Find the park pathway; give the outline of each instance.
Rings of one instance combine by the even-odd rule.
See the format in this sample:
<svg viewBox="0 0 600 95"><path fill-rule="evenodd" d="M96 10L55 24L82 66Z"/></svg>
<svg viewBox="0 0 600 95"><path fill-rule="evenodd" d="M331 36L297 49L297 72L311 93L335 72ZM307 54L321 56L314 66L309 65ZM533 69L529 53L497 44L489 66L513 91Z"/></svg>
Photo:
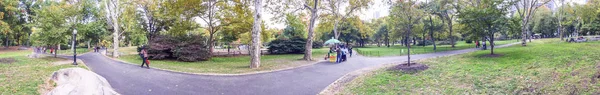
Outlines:
<svg viewBox="0 0 600 95"><path fill-rule="evenodd" d="M267 73L256 74L236 76L220 76L198 75L166 71L161 70L140 68L139 65L133 65L113 60L98 53L90 53L77 57L84 61L91 70L106 78L116 91L124 95L222 95L312 95L317 94L333 82L347 73L363 68L381 65L388 63L406 61L406 56L386 57L371 58L358 55L349 58L347 62L338 64L325 62L319 63L313 65L286 70ZM424 54L412 55L410 58L414 60L465 53L478 50L479 49L468 49ZM508 44L497 47L506 47L514 44Z"/></svg>

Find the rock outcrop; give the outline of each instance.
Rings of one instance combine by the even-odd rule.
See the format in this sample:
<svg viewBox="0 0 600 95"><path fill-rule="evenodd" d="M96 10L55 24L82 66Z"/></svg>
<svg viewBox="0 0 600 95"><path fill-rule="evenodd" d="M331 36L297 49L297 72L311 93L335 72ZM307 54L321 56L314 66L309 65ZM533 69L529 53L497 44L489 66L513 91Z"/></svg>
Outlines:
<svg viewBox="0 0 600 95"><path fill-rule="evenodd" d="M119 95L118 93L113 90L111 86L106 80L106 79L99 75L95 73L85 69L79 68L65 68L67 69L62 69L57 71L52 74L51 80L55 82L57 87L51 91L46 95Z"/></svg>

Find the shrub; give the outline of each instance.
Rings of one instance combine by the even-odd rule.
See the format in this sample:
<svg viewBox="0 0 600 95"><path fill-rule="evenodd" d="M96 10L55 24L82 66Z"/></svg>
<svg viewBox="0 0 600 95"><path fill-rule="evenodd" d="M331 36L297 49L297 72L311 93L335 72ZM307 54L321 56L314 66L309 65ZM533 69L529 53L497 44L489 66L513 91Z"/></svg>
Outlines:
<svg viewBox="0 0 600 95"><path fill-rule="evenodd" d="M417 46L430 45L434 44L433 43L431 40L418 40Z"/></svg>
<svg viewBox="0 0 600 95"><path fill-rule="evenodd" d="M210 53L210 51L205 42L203 37L199 36L194 36L196 37L186 38L187 39L181 41L177 46L177 48L173 50L174 54L173 54L175 58L176 56L178 60L183 61L205 61L209 59L210 57L209 51Z"/></svg>
<svg viewBox="0 0 600 95"><path fill-rule="evenodd" d="M272 42L268 44L269 48L268 49L269 53L274 54L299 54L304 53L305 49L306 39L305 39L301 37L293 37L289 39L278 39L271 41Z"/></svg>
<svg viewBox="0 0 600 95"><path fill-rule="evenodd" d="M175 37L163 36L156 36L149 42L148 55L150 59L163 59L172 58L172 53L173 55L172 49L174 49L177 42L178 41L173 38Z"/></svg>
<svg viewBox="0 0 600 95"><path fill-rule="evenodd" d="M170 36L166 36L160 35L162 36L156 36L151 42L150 40L150 45L148 50L148 54L150 59L176 59L180 61L188 61L186 62L195 61L201 61L208 60L210 57L208 48L205 42L203 37L199 36L188 36L178 37Z"/></svg>
<svg viewBox="0 0 600 95"><path fill-rule="evenodd" d="M314 41L312 47L313 48L318 48L316 49L321 48L324 46L323 42L319 41Z"/></svg>
<svg viewBox="0 0 600 95"><path fill-rule="evenodd" d="M465 42L469 44L473 43L473 41L471 40L466 40Z"/></svg>
<svg viewBox="0 0 600 95"><path fill-rule="evenodd" d="M447 40L448 41L438 41L440 42L436 44L440 45L451 45L451 41ZM453 42L456 43L456 41Z"/></svg>

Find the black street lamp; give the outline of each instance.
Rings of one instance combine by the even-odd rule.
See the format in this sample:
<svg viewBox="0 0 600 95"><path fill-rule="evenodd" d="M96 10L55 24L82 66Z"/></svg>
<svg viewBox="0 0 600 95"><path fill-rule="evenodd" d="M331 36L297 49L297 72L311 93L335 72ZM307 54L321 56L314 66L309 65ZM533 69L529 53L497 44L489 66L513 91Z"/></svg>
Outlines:
<svg viewBox="0 0 600 95"><path fill-rule="evenodd" d="M76 61L76 55L77 57L76 48L76 37L77 31L75 28L73 31L73 37L72 35L73 39L72 37L73 41L73 44L72 42L73 45L72 44L73 47L73 54L74 52L73 61L74 59L73 65L78 65Z"/></svg>

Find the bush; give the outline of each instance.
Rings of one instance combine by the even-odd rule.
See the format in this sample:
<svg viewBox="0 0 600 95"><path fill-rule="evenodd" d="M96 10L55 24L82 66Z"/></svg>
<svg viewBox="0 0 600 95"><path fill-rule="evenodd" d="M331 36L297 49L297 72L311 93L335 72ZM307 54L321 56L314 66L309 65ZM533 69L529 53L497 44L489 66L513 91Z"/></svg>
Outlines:
<svg viewBox="0 0 600 95"><path fill-rule="evenodd" d="M473 41L471 40L466 40L465 42L469 44L473 43Z"/></svg>
<svg viewBox="0 0 600 95"><path fill-rule="evenodd" d="M190 62L193 61L201 61L208 60L210 57L208 48L205 42L203 37L199 36L188 36L180 37L166 36L160 35L162 36L156 36L151 42L150 40L150 45L148 50L148 54L150 59L177 59L177 60Z"/></svg>
<svg viewBox="0 0 600 95"><path fill-rule="evenodd" d="M440 42L436 44L440 45L451 45L451 41L447 40L448 41L438 41ZM456 43L456 41L453 42Z"/></svg>
<svg viewBox="0 0 600 95"><path fill-rule="evenodd" d="M209 51L210 53L210 51L205 42L203 37L199 36L194 37L188 38L185 40L183 40L176 46L179 47L173 50L174 54L173 54L175 58L176 56L178 60L185 61L205 61L209 59L210 57Z"/></svg>
<svg viewBox="0 0 600 95"><path fill-rule="evenodd" d="M434 43L430 40L423 40L425 41L421 40L418 40L417 46L430 45L431 45Z"/></svg>
<svg viewBox="0 0 600 95"><path fill-rule="evenodd" d="M312 47L313 48L317 48L315 49L322 48L324 44L323 43L323 42L318 41L314 41Z"/></svg>
<svg viewBox="0 0 600 95"><path fill-rule="evenodd" d="M269 48L268 48L269 53L274 54L300 54L304 53L305 49L306 39L305 39L301 37L293 37L289 39L278 39L271 41L272 42L268 44Z"/></svg>

